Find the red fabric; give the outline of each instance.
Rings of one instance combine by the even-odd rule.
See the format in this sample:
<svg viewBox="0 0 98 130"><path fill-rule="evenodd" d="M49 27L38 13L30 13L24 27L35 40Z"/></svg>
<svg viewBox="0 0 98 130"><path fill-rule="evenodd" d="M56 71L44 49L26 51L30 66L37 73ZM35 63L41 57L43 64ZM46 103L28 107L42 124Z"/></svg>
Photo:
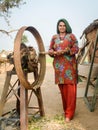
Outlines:
<svg viewBox="0 0 98 130"><path fill-rule="evenodd" d="M63 106L65 117L67 117L71 119L73 118L75 112L76 104L76 89L77 89L76 85L72 84L60 84L58 85L61 93L62 100Z"/></svg>
<svg viewBox="0 0 98 130"><path fill-rule="evenodd" d="M53 65L55 73L55 83L58 84L72 84L77 83L77 66L75 54L78 53L79 48L78 47L76 37L72 34L67 34L64 39L62 43L60 40L59 35L56 35L56 36L52 38L50 45L50 49L53 49L54 51L65 50L68 46L70 49L70 54L65 53L60 55L56 55L54 56Z"/></svg>

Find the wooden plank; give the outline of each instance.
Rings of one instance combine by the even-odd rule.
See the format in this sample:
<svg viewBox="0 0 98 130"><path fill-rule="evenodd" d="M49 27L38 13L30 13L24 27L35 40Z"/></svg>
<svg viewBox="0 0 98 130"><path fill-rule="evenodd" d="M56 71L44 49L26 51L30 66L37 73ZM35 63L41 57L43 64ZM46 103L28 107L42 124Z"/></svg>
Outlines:
<svg viewBox="0 0 98 130"><path fill-rule="evenodd" d="M40 86L36 91L37 93L37 97L39 108L40 114L41 116L45 116L44 108L43 105L44 107L43 103L41 91L41 90Z"/></svg>
<svg viewBox="0 0 98 130"><path fill-rule="evenodd" d="M28 105L28 90L24 88L25 87L20 84L20 130L28 130L28 109L27 111Z"/></svg>
<svg viewBox="0 0 98 130"><path fill-rule="evenodd" d="M91 47L92 43L92 41L91 41L88 46L87 50L82 58L80 62L80 64L84 64L83 63Z"/></svg>
<svg viewBox="0 0 98 130"><path fill-rule="evenodd" d="M11 72L7 72L6 75L5 82L3 90L0 101L0 115L1 117L3 113L3 109L5 104L7 94L9 87L11 76Z"/></svg>
<svg viewBox="0 0 98 130"><path fill-rule="evenodd" d="M78 67L78 74L87 78L90 70L90 67L91 63L87 64L79 64ZM91 77L89 78L93 79L97 77L98 73L98 64L95 64L94 62L91 75Z"/></svg>

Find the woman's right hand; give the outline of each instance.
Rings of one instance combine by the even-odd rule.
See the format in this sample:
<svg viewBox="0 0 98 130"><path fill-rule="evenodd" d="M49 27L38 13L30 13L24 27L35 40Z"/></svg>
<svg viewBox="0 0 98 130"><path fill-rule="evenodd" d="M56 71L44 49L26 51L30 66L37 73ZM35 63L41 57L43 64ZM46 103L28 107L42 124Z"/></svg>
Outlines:
<svg viewBox="0 0 98 130"><path fill-rule="evenodd" d="M54 50L53 49L49 49L48 54L52 56L53 54L54 56Z"/></svg>
<svg viewBox="0 0 98 130"><path fill-rule="evenodd" d="M54 57L57 53L57 52L52 49L51 48L48 52L49 55Z"/></svg>

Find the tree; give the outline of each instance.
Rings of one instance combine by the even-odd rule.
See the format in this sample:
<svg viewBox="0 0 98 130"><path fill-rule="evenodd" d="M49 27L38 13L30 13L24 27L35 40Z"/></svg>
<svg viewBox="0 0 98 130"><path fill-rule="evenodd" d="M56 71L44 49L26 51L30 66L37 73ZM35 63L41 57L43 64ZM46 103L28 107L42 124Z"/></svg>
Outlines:
<svg viewBox="0 0 98 130"><path fill-rule="evenodd" d="M9 14L11 9L15 8L15 7L19 8L20 6L21 5L27 3L22 1L25 1L23 0L0 0L0 16L4 16Z"/></svg>
<svg viewBox="0 0 98 130"><path fill-rule="evenodd" d="M28 39L26 35L23 35L22 38L22 43L25 43L25 45L28 41Z"/></svg>
<svg viewBox="0 0 98 130"><path fill-rule="evenodd" d="M0 0L0 17L3 17L8 25L9 25L9 22L8 17L9 17L11 13L11 9L15 8L16 6L18 8L22 5L26 3L26 2L23 1L25 0ZM14 31L14 30L9 31L9 32L5 30L0 29L0 32L4 33L8 35L10 35L8 34ZM15 29L15 31L16 31L16 30Z"/></svg>

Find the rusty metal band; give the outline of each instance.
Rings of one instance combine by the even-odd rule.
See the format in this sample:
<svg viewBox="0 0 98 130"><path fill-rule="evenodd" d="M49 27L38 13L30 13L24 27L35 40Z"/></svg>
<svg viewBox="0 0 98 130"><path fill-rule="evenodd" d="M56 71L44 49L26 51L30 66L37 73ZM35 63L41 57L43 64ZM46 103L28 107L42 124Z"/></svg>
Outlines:
<svg viewBox="0 0 98 130"><path fill-rule="evenodd" d="M41 37L39 33L35 28L31 26L29 27L24 26L20 28L16 35L16 37L14 41L14 61L16 72L21 84L27 89L32 89L40 87L44 79L46 68L46 56L44 55L39 54L39 59L40 67L38 76L33 83L30 84L30 81L29 83L25 75L24 74L23 70L22 69L21 62L20 49L21 41L24 31L28 31L31 32L35 39L36 39L39 51L40 52L44 52L45 50L43 42Z"/></svg>

